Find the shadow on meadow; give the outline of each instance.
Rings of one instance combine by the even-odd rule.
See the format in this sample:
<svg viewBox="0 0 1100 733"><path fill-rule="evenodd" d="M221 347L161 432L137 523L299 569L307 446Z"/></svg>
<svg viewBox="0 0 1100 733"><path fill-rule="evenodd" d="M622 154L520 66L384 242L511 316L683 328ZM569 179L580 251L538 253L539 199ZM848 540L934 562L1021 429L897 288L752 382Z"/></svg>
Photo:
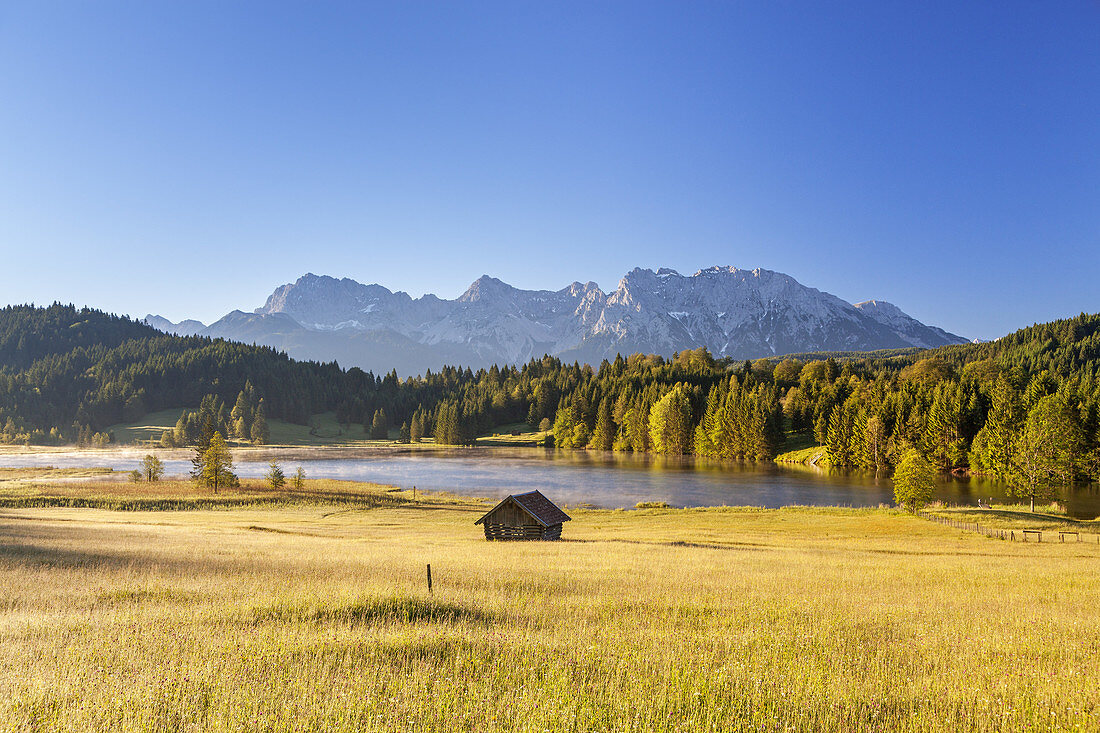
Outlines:
<svg viewBox="0 0 1100 733"><path fill-rule="evenodd" d="M255 624L270 623L332 623L357 625L362 624L397 623L454 623L465 622L480 625L491 625L496 618L488 612L452 603L439 602L429 599L405 598L396 597L383 599L366 599L343 603L280 603L252 609L250 621Z"/></svg>
<svg viewBox="0 0 1100 733"><path fill-rule="evenodd" d="M734 541L728 541L719 543L693 542L679 540L667 541L652 541L611 538L591 539L561 538L560 543L612 543L662 547L717 550L751 552L780 549L775 545L761 543Z"/></svg>
<svg viewBox="0 0 1100 733"><path fill-rule="evenodd" d="M147 588L119 588L102 592L96 597L96 606L117 606L150 603L164 603L179 604L198 601L197 596L170 588L162 587L149 587Z"/></svg>
<svg viewBox="0 0 1100 733"><path fill-rule="evenodd" d="M235 573L258 562L255 558L239 558L211 552L198 552L182 556L171 548L157 545L155 535L143 530L128 530L123 528L89 529L68 525L62 518L57 524L33 521L0 521L0 564L31 565L65 570L80 569L140 570L151 569L192 576L198 573ZM107 532L112 533L109 547L103 540Z"/></svg>
<svg viewBox="0 0 1100 733"><path fill-rule="evenodd" d="M15 563L35 564L52 568L85 568L92 567L127 568L135 565L136 557L120 553L116 554L97 551L73 550L42 545L4 541L0 548L0 560L6 560Z"/></svg>

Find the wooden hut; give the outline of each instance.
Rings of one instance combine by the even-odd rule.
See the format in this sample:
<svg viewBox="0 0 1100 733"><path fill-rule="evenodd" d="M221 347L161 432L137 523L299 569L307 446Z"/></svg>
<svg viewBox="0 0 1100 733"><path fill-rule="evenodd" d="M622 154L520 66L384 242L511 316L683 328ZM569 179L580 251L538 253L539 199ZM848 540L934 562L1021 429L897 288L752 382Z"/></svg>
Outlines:
<svg viewBox="0 0 1100 733"><path fill-rule="evenodd" d="M495 507L474 523L483 525L486 540L558 540L561 536L563 522L572 520L562 510L538 491L508 496Z"/></svg>

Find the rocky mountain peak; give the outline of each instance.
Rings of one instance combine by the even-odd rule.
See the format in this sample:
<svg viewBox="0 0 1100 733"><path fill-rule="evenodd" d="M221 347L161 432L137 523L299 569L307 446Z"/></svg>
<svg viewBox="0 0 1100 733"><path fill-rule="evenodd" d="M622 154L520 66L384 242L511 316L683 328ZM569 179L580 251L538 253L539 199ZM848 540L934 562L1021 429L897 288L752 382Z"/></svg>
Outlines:
<svg viewBox="0 0 1100 733"><path fill-rule="evenodd" d="M470 285L463 295L458 298L458 302L471 302L496 299L511 296L519 290L496 278L486 275L482 275Z"/></svg>
<svg viewBox="0 0 1100 733"><path fill-rule="evenodd" d="M671 268L634 269L624 275L614 293L604 293L595 282L575 282L560 290L521 290L487 274L479 278L455 301L429 295L413 300L404 292L311 273L276 289L256 314L235 312L199 333L280 347L295 357L328 361L384 372L396 367L401 374L415 374L447 364L477 367L497 363L518 363L547 354L597 364L602 359L638 352L665 354L706 345L714 355L742 359L801 352L935 346L966 341L941 329L922 324L885 301L869 301L854 305L798 282L788 275L760 268L748 270L716 265L686 276ZM151 317L148 322L166 331L182 325Z"/></svg>
<svg viewBox="0 0 1100 733"><path fill-rule="evenodd" d="M587 298L593 295L606 296L595 282L590 281L583 284L576 280L567 288L560 292L564 293L573 298Z"/></svg>
<svg viewBox="0 0 1100 733"><path fill-rule="evenodd" d="M878 313L895 317L900 316L904 316L908 318L898 307L886 301L873 299L854 304L855 307L867 313L878 312Z"/></svg>

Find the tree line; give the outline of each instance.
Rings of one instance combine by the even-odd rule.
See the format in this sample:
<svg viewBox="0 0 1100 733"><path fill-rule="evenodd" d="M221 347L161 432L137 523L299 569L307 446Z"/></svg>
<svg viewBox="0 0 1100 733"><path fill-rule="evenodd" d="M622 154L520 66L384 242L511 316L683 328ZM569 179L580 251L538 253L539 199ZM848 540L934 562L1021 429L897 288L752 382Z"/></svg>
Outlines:
<svg viewBox="0 0 1100 733"><path fill-rule="evenodd" d="M911 450L941 472L968 470L1006 477L1035 486L1098 476L1100 315L1089 315L1028 327L995 342L944 347L934 350L740 361L713 358L704 348L666 357L636 354L588 366L547 356L524 364L477 370L452 366L403 380L394 372L381 376L328 363L294 361L272 349L204 338L168 336L125 318L56 304L47 308L19 306L0 309L0 438L4 442L105 442L108 426L168 407L195 405L161 441L173 445L201 445L215 432L235 439L266 443L270 418L305 424L313 414L332 410L342 425L358 424L371 437L465 445L495 427L526 422L532 430L545 429L558 447L697 455L721 459L770 460L793 441L823 445L831 465L889 471Z"/></svg>

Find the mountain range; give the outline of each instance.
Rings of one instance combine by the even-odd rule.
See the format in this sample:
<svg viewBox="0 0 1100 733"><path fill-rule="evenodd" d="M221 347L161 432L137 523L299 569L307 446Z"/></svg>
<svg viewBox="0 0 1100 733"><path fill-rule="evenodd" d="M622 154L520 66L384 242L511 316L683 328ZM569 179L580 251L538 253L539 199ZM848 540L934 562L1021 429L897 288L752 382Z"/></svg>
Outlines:
<svg viewBox="0 0 1100 733"><path fill-rule="evenodd" d="M449 301L430 294L417 298L378 285L309 274L276 289L263 306L250 313L237 310L208 326L192 319L177 323L149 314L144 321L160 330L181 335L204 335L275 347L298 359L333 361L382 374L394 369L401 375L419 374L446 364L476 367L521 363L547 354L597 365L602 359L639 352L665 354L704 346L717 356L747 359L817 351L858 351L967 343L967 339L919 322L888 302L873 299L852 305L835 296L804 285L787 275L767 270L715 266L686 276L670 269L634 269L621 279L617 289L606 294L594 282L574 283L560 290L522 290L487 275L475 280L461 297Z"/></svg>

